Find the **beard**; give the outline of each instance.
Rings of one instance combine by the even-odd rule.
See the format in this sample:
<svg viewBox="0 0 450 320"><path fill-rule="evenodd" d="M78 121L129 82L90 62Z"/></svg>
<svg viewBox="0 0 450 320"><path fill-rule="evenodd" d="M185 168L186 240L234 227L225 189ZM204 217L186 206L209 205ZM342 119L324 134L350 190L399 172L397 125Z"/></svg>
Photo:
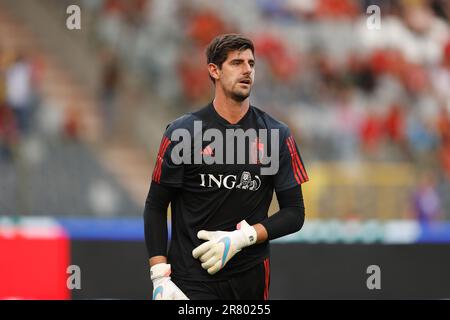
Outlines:
<svg viewBox="0 0 450 320"><path fill-rule="evenodd" d="M241 102L248 98L250 94L251 90L251 86L248 91L236 89L228 91L228 93L227 95L232 99L237 102Z"/></svg>
<svg viewBox="0 0 450 320"><path fill-rule="evenodd" d="M241 102L248 98L250 94L250 91L246 93L242 92L232 92L230 96L232 99L238 102Z"/></svg>

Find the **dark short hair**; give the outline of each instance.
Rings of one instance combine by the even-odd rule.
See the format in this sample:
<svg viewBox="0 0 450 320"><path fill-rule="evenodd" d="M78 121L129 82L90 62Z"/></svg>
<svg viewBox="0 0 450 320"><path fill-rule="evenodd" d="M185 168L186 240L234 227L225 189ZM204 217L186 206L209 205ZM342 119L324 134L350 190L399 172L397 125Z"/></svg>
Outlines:
<svg viewBox="0 0 450 320"><path fill-rule="evenodd" d="M206 50L207 64L212 63L216 65L221 68L223 63L227 58L229 52L237 50L242 51L250 49L254 55L254 47L253 42L249 39L240 34L224 34L216 37L211 41ZM210 76L210 77L214 84L215 79Z"/></svg>

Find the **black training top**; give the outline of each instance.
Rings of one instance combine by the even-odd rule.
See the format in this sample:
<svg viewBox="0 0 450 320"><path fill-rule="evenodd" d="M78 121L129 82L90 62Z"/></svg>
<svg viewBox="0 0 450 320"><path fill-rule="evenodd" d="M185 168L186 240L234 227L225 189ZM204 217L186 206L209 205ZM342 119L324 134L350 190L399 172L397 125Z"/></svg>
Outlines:
<svg viewBox="0 0 450 320"><path fill-rule="evenodd" d="M269 241L245 248L230 260L224 268L211 277L203 268L200 261L192 257L192 250L205 241L197 238L197 232L203 229L209 231L231 231L236 229L236 225L244 219L251 225L258 223L267 218L274 190L278 192L290 189L309 180L295 142L288 127L254 106L250 106L249 110L237 124L231 124L217 113L212 103L198 111L187 114L177 119L168 126L163 136L152 178L153 182L165 186L178 188L171 202L172 216L172 229L168 260L172 267L172 276L183 279L204 281L228 279L234 274L250 268L261 262L269 256ZM272 141L278 141L278 158L270 161L279 161L278 171L274 174L262 174L261 168L271 167L266 161L277 152L271 152ZM254 130L259 137L249 134L245 141L245 148L238 148L237 139L229 133L238 133L240 129L248 133ZM220 131L223 136L222 158L220 156L219 143L221 139L201 139L202 135L210 133L215 136ZM239 154L245 151L244 163L238 163ZM267 129L267 139L263 139L264 132L259 129ZM232 140L235 146L230 148ZM265 147L269 150L264 154ZM222 164L216 163L223 159Z"/></svg>

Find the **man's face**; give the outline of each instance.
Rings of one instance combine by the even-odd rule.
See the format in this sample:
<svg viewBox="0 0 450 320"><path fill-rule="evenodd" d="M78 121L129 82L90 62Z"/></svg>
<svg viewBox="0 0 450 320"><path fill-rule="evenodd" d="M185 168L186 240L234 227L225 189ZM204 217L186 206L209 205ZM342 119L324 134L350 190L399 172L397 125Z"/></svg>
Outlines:
<svg viewBox="0 0 450 320"><path fill-rule="evenodd" d="M215 84L221 86L226 95L236 101L244 101L250 94L254 79L255 69L255 62L253 54L249 48L243 51L238 51L238 50L229 52L227 58L223 63L221 69L218 69L219 80Z"/></svg>

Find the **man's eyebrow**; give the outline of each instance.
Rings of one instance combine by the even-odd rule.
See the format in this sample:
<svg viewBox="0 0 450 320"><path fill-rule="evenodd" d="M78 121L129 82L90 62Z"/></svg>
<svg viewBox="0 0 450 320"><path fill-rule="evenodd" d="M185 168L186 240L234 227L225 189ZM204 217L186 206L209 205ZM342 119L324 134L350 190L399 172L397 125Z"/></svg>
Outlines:
<svg viewBox="0 0 450 320"><path fill-rule="evenodd" d="M234 59L233 59L229 62L242 62L245 60L241 58L236 58ZM255 63L255 60L253 59L248 59L249 62L251 62Z"/></svg>

